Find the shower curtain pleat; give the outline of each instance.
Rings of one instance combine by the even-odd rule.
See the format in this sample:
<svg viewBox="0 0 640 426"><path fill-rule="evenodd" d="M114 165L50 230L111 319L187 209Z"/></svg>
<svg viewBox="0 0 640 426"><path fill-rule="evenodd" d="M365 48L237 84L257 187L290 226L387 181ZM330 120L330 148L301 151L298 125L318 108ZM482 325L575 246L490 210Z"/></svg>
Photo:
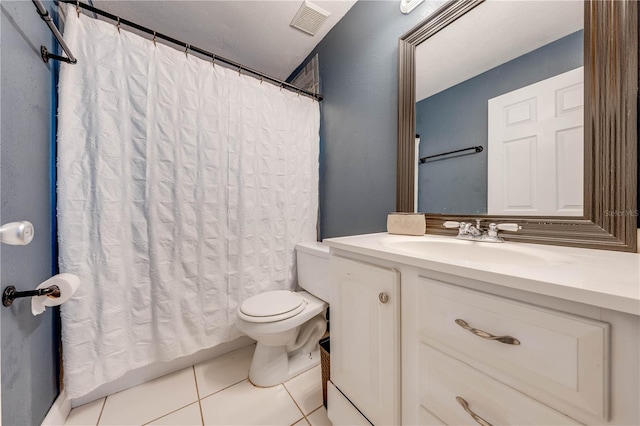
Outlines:
<svg viewBox="0 0 640 426"><path fill-rule="evenodd" d="M188 355L241 336L235 325L235 310L244 299L262 291L295 288L295 243L315 240L318 203L319 109L315 101L247 76L150 41L83 14L78 18L71 7L67 5L65 39L78 58L77 65L61 64L58 121L58 229L60 271L78 274L83 286L61 309L65 390L71 399L80 397L136 368Z"/></svg>

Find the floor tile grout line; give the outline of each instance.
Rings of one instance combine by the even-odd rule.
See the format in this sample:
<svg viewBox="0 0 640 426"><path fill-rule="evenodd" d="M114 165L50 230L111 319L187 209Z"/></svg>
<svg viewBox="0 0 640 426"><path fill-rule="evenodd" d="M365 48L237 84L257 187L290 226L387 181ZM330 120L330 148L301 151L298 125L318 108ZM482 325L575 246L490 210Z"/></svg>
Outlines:
<svg viewBox="0 0 640 426"><path fill-rule="evenodd" d="M300 407L297 402L288 389L285 384L286 383L282 383L282 385L285 390L301 413L304 419L305 418L306 420L306 416L304 412ZM300 420L302 419L298 419L296 422Z"/></svg>
<svg viewBox="0 0 640 426"><path fill-rule="evenodd" d="M143 423L143 426L149 424L167 416L175 413L196 403L197 402L191 402L186 405L178 408L174 410L163 415L148 421L148 422Z"/></svg>
<svg viewBox="0 0 640 426"><path fill-rule="evenodd" d="M248 379L248 375L247 377L239 381L225 387L221 389L211 393L205 396L200 398L201 399L205 399L211 397L211 396L221 392L239 384L244 382L248 382L253 386L255 386Z"/></svg>
<svg viewBox="0 0 640 426"><path fill-rule="evenodd" d="M107 395L104 399L99 415L96 424L96 426L98 426L100 422L106 403L106 401L108 397Z"/></svg>
<svg viewBox="0 0 640 426"><path fill-rule="evenodd" d="M308 417L319 410L324 406L322 405L317 408L313 410L304 416L304 417L308 424L310 426L312 425L311 422Z"/></svg>
<svg viewBox="0 0 640 426"><path fill-rule="evenodd" d="M195 370L195 366L196 365L192 366L194 377L198 402L200 413L202 426L204 426L204 419L200 396L196 372Z"/></svg>
<svg viewBox="0 0 640 426"><path fill-rule="evenodd" d="M322 405L320 405L320 406L315 409L314 409L308 414L306 415L308 416L314 413L319 410L324 406Z"/></svg>
<svg viewBox="0 0 640 426"><path fill-rule="evenodd" d="M313 367L310 369L305 371L282 383L283 386L301 412L305 418L313 412L319 409L323 404L312 410L307 414L305 414L298 404L298 403L291 393L287 387L286 383L290 382L294 379L303 375L311 371L317 367Z"/></svg>
<svg viewBox="0 0 640 426"><path fill-rule="evenodd" d="M303 417L304 418L300 419L291 425L289 426L294 426L302 420L304 420L308 426L310 426L310 423L306 417L307 416L303 416Z"/></svg>

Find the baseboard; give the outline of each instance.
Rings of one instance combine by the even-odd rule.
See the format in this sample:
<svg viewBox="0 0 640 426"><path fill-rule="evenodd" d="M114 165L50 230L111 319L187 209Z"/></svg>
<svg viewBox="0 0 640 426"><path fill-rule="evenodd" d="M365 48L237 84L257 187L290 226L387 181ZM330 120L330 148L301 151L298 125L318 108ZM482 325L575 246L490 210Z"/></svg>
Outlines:
<svg viewBox="0 0 640 426"><path fill-rule="evenodd" d="M64 424L71 410L71 400L67 398L66 392L63 390L57 397L43 421L41 426L59 426Z"/></svg>
<svg viewBox="0 0 640 426"><path fill-rule="evenodd" d="M114 381L101 386L92 392L82 397L71 399L70 406L74 408L138 385L150 381L154 379L180 370L254 343L255 341L247 336L243 336L238 339L215 346L215 347L202 350L192 355L167 362L150 365L129 372L124 376Z"/></svg>

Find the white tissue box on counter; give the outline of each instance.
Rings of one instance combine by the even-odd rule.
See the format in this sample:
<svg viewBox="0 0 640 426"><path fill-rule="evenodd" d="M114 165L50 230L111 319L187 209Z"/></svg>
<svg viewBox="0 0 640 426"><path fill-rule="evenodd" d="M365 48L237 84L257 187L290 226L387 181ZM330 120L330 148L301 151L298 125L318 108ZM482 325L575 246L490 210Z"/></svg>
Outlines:
<svg viewBox="0 0 640 426"><path fill-rule="evenodd" d="M424 235L426 227L425 217L424 214L418 213L389 213L387 219L387 232L392 234L409 235Z"/></svg>

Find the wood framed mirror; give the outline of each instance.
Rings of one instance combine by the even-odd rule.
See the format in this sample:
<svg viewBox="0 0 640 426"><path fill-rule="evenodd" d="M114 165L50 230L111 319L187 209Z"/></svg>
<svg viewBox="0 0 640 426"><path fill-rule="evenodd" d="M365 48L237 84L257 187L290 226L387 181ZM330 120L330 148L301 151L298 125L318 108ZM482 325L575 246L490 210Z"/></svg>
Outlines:
<svg viewBox="0 0 640 426"><path fill-rule="evenodd" d="M458 230L442 228L445 220L469 221L479 219L486 223L517 222L523 227L519 232L502 234L506 240L522 242L635 252L637 248L638 210L637 198L638 166L637 111L638 89L638 3L634 0L585 0L584 5L584 191L583 216L532 216L432 214L426 212L426 234L454 235ZM484 0L454 0L445 4L417 26L399 39L399 69L397 190L396 207L398 212L413 212L415 200L416 146L416 82L415 59L416 47L464 15L482 4Z"/></svg>

